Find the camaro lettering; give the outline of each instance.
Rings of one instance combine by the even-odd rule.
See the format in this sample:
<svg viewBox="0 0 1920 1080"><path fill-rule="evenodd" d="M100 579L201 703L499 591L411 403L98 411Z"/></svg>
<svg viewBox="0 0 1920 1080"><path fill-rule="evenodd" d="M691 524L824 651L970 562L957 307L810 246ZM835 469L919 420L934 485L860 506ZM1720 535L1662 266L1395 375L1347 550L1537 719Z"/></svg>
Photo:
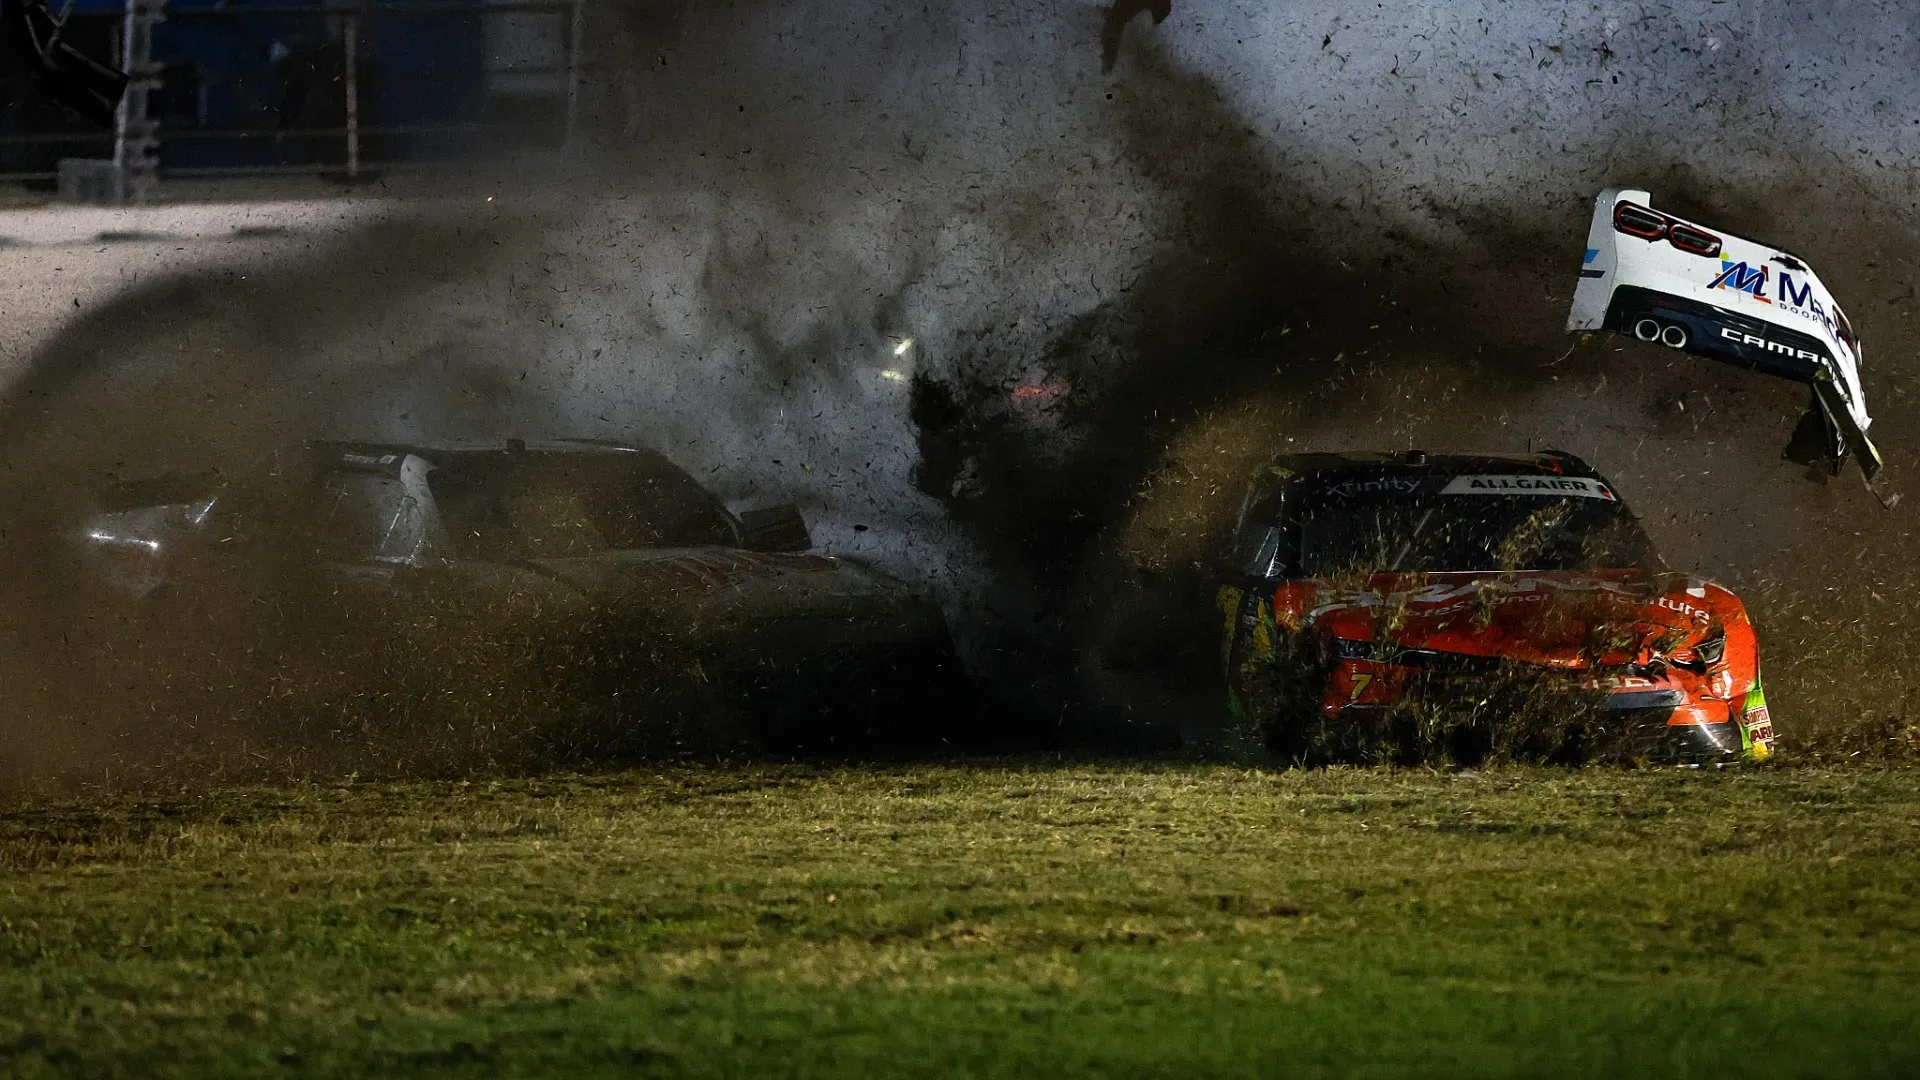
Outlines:
<svg viewBox="0 0 1920 1080"><path fill-rule="evenodd" d="M1748 334L1723 326L1720 330L1722 338L1739 343L1762 348L1770 352L1778 353L1816 362L1824 362L1826 358L1817 353L1803 349L1799 349L1781 342L1772 341L1758 335Z"/></svg>

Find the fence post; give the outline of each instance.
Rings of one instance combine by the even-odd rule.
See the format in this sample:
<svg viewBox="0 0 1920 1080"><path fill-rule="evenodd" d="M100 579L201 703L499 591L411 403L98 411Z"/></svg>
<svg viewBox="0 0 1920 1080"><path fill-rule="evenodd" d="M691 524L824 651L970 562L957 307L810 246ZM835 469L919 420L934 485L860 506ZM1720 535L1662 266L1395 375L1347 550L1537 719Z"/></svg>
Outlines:
<svg viewBox="0 0 1920 1080"><path fill-rule="evenodd" d="M571 147L574 140L580 96L580 57L584 36L584 0L572 0L568 43L566 113L563 145Z"/></svg>
<svg viewBox="0 0 1920 1080"><path fill-rule="evenodd" d="M360 170L360 139L358 115L357 39L358 33L358 15L348 14L344 20L345 38L345 86L347 174L349 184L357 183Z"/></svg>
<svg viewBox="0 0 1920 1080"><path fill-rule="evenodd" d="M125 198L130 116L129 111L130 95L123 91L115 110L115 128L113 158L113 172L116 198ZM135 37L135 19L139 0L126 0L120 36L120 67L123 72L132 72L134 63Z"/></svg>
<svg viewBox="0 0 1920 1080"><path fill-rule="evenodd" d="M152 27L164 20L164 0L127 0L122 32L122 66L129 79L116 112L113 174L118 198L144 203L157 183L157 124L148 116L149 92L159 84L160 69L152 61Z"/></svg>

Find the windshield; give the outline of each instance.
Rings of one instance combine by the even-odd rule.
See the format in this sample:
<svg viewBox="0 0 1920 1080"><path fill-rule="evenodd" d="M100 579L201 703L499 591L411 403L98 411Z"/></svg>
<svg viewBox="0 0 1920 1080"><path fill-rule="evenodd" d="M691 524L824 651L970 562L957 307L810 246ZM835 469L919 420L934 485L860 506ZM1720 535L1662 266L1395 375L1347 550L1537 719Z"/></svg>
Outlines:
<svg viewBox="0 0 1920 1080"><path fill-rule="evenodd" d="M1650 543L1625 506L1611 498L1532 494L1431 494L1328 499L1306 507L1299 516L1299 570L1304 577L1325 577L1347 572L1403 572L1583 570L1648 566L1653 559Z"/></svg>
<svg viewBox="0 0 1920 1080"><path fill-rule="evenodd" d="M404 564L416 561L429 539L428 509L408 490L400 478L376 474L340 472L328 475L324 480L319 505L319 525L328 555L351 561L366 559L381 563Z"/></svg>
<svg viewBox="0 0 1920 1080"><path fill-rule="evenodd" d="M491 560L570 557L634 548L728 546L735 543L731 526L714 500L691 478L663 458L647 453L489 453L458 454L444 458L428 478L445 530L463 557Z"/></svg>

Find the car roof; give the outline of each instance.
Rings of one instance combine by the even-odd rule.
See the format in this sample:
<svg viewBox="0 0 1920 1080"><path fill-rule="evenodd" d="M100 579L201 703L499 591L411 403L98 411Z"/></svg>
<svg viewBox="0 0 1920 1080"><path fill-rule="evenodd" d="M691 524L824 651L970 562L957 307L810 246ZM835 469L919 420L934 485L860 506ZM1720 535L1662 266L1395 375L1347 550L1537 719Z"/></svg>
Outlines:
<svg viewBox="0 0 1920 1080"><path fill-rule="evenodd" d="M320 441L305 443L302 452L321 469L343 467L355 471L395 472L408 455L419 457L437 467L450 467L460 462L573 459L581 462L626 460L656 472L685 473L674 461L650 447L597 439L550 439L533 441L511 439L490 441L454 441L425 444L396 442Z"/></svg>
<svg viewBox="0 0 1920 1080"><path fill-rule="evenodd" d="M1530 453L1482 453L1432 454L1419 450L1393 452L1377 451L1296 452L1277 455L1271 463L1274 468L1296 477L1319 479L1359 473L1409 475L1448 475L1482 473L1501 473L1570 476L1604 479L1585 461L1567 452L1549 449Z"/></svg>
<svg viewBox="0 0 1920 1080"><path fill-rule="evenodd" d="M551 458L557 455L588 457L606 460L624 457L653 472L671 472L698 483L671 459L648 447L608 440L559 438L543 440L452 441L432 444L346 440L316 440L280 448L251 467L238 470L163 468L130 476L106 476L86 489L92 512L115 512L212 499L233 480L263 474L268 476L305 475L341 470L397 476L407 455L415 455L436 466L450 465L457 459Z"/></svg>

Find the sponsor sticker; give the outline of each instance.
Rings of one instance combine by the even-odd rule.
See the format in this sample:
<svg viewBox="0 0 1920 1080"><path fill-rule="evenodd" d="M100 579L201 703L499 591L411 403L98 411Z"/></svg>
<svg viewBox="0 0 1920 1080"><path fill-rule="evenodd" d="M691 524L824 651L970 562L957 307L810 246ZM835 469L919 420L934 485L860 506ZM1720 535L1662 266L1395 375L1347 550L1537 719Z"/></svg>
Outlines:
<svg viewBox="0 0 1920 1080"><path fill-rule="evenodd" d="M1216 606L1224 618L1221 651L1221 662L1223 667L1231 663L1232 648L1239 621L1239 612L1243 591L1231 586L1223 586L1216 592Z"/></svg>
<svg viewBox="0 0 1920 1080"><path fill-rule="evenodd" d="M1742 720L1749 744L1749 754L1756 760L1764 760L1772 755L1775 736L1760 676L1756 673L1755 680L1744 699L1742 710Z"/></svg>
<svg viewBox="0 0 1920 1080"><path fill-rule="evenodd" d="M1446 582L1429 584L1417 589L1383 594L1376 590L1324 590L1319 594L1322 601L1307 614L1306 621L1313 622L1332 611L1350 609L1392 609L1404 605L1434 605L1419 612L1423 617L1436 617L1470 608L1484 594L1491 594L1494 604L1508 602L1501 597L1532 594L1542 590L1596 594L1619 604L1637 604L1643 602L1641 594L1624 585L1595 578L1558 579L1552 578L1509 578L1489 577L1456 583Z"/></svg>
<svg viewBox="0 0 1920 1080"><path fill-rule="evenodd" d="M1735 262L1722 255L1720 271L1706 287L1744 293L1759 303L1774 305L1820 325L1830 337L1841 338L1841 328L1837 321L1838 313L1829 311L1814 292L1812 280L1795 281L1792 273L1784 271L1777 280L1777 295L1769 296L1769 286L1774 280L1767 265L1750 266L1746 261ZM1780 255L1774 258L1789 270L1799 270L1805 278L1811 277L1804 264L1790 256ZM1767 345L1777 351L1783 351L1780 346ZM1763 344L1751 340L1749 344Z"/></svg>
<svg viewBox="0 0 1920 1080"><path fill-rule="evenodd" d="M351 465L371 466L380 467L390 466L398 460L398 455L391 453L376 455L353 452L346 452L341 455L341 460L345 463Z"/></svg>
<svg viewBox="0 0 1920 1080"><path fill-rule="evenodd" d="M1766 294L1770 276L1770 267L1764 264L1752 268L1745 261L1735 262L1723 256L1721 260L1721 269L1717 276L1709 283L1708 288L1716 288L1745 293L1760 303L1771 304L1772 300Z"/></svg>
<svg viewBox="0 0 1920 1080"><path fill-rule="evenodd" d="M1616 497L1607 485L1597 480L1587 478L1537 475L1470 475L1452 477L1440 491L1446 495L1543 495L1594 498L1615 501Z"/></svg>
<svg viewBox="0 0 1920 1080"><path fill-rule="evenodd" d="M1678 598L1669 596L1661 596L1655 602L1657 607L1675 612L1701 622L1707 622L1710 618L1710 613L1703 609Z"/></svg>
<svg viewBox="0 0 1920 1080"><path fill-rule="evenodd" d="M1351 480L1329 484L1323 490L1325 495L1335 498L1345 498L1369 494L1410 494L1418 492L1422 486L1422 479L1414 476L1389 476L1358 480Z"/></svg>
<svg viewBox="0 0 1920 1080"><path fill-rule="evenodd" d="M1775 735L1765 707L1747 715L1745 727L1748 741L1748 754L1755 760L1765 760L1771 757L1774 751Z"/></svg>

